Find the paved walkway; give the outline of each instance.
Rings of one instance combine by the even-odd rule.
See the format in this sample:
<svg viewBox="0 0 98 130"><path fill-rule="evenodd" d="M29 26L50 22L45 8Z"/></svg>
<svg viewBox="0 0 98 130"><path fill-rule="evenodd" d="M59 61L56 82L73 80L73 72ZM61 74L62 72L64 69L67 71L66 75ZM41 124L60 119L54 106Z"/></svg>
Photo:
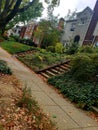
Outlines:
<svg viewBox="0 0 98 130"><path fill-rule="evenodd" d="M58 94L50 87L45 83L32 71L25 66L15 58L13 57L5 51L4 50L0 48L0 59L2 59L8 62L8 64L12 69L14 73L17 77L19 79L25 84L23 85L27 85L27 87L31 88L32 92L32 96L34 96L38 102L39 104L43 109L45 113L49 113L50 116L53 121L57 122L57 124L58 130L98 130L98 124L92 119L86 115L86 113L79 109L78 109L72 105L69 101L66 101L66 99L64 99Z"/></svg>

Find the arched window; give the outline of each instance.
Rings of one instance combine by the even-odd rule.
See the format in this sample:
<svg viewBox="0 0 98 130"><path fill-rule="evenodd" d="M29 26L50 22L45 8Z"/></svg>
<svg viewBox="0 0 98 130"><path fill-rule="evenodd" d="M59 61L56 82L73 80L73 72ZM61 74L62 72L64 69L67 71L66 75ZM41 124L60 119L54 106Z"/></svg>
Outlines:
<svg viewBox="0 0 98 130"><path fill-rule="evenodd" d="M74 42L78 42L77 43L80 41L80 37L81 36L77 35L74 37Z"/></svg>

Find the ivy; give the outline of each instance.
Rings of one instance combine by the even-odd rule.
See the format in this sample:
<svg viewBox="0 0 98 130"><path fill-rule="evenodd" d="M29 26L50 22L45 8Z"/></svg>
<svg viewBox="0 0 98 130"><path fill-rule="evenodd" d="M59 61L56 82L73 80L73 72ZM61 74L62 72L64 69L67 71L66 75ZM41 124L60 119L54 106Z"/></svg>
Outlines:
<svg viewBox="0 0 98 130"><path fill-rule="evenodd" d="M71 75L69 73L59 76L54 77L49 79L48 82L49 83L53 85L58 89L59 89L62 94L66 97L68 97L71 101L76 103L78 107L80 107L84 109L90 109L92 105L96 105L97 107L98 103L98 86L97 84L95 88L94 86L94 82L81 82L73 79Z"/></svg>

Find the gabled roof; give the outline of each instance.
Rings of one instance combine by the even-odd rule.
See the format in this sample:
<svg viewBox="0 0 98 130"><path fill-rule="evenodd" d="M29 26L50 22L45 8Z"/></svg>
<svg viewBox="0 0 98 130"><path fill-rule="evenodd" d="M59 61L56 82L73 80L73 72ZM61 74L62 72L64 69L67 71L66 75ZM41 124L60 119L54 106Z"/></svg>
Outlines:
<svg viewBox="0 0 98 130"><path fill-rule="evenodd" d="M68 22L73 22L77 21L77 17L78 17L87 11L88 11L92 14L93 14L93 10L89 7L86 7L83 11L79 12L76 13L76 18L74 19L70 19L65 21Z"/></svg>
<svg viewBox="0 0 98 130"><path fill-rule="evenodd" d="M81 15L82 14L88 10L91 14L93 14L93 10L89 7L87 6L83 11L79 12L77 12L77 15Z"/></svg>

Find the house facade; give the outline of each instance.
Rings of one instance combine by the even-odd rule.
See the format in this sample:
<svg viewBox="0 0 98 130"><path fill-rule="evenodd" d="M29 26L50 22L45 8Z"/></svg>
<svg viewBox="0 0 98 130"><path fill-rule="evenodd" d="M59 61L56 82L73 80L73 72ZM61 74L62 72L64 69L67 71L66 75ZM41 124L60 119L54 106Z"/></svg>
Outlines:
<svg viewBox="0 0 98 130"><path fill-rule="evenodd" d="M37 23L33 22L29 22L27 25L22 27L20 34L20 38L28 39L32 39L35 29L36 31Z"/></svg>
<svg viewBox="0 0 98 130"><path fill-rule="evenodd" d="M63 37L62 35L62 40L61 40L64 45L69 44L71 40L75 42L79 42L80 45L82 45L84 39L89 25L93 14L93 11L88 7L86 7L83 11L76 14L77 15L75 19L71 20L67 20L65 25L64 32Z"/></svg>

